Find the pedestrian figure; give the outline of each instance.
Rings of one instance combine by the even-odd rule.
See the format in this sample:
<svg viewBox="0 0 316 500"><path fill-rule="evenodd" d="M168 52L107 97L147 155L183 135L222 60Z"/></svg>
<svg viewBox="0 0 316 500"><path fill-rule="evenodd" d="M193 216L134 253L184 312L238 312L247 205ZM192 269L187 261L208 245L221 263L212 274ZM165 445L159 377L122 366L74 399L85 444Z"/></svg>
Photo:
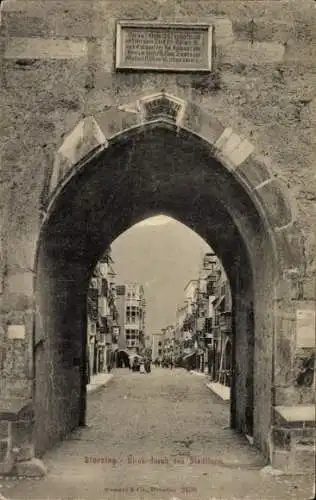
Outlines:
<svg viewBox="0 0 316 500"><path fill-rule="evenodd" d="M142 361L140 364L140 372L141 374L145 374L144 362Z"/></svg>
<svg viewBox="0 0 316 500"><path fill-rule="evenodd" d="M85 368L85 379L86 385L89 384L90 384L90 367L89 358L86 359Z"/></svg>

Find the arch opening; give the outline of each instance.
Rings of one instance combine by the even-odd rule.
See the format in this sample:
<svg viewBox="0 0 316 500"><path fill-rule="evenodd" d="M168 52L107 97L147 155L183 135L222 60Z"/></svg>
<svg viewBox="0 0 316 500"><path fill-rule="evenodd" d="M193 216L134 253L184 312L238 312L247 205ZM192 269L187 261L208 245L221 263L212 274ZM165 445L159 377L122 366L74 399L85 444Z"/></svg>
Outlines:
<svg viewBox="0 0 316 500"><path fill-rule="evenodd" d="M268 456L268 433L271 415L267 410L271 405L270 381L273 375L272 358L274 323L272 314L274 293L275 257L270 234L252 199L236 179L213 155L211 147L189 132L181 131L163 123L155 123L138 128L116 137L106 149L93 156L69 181L54 200L41 232L37 258L36 298L37 312L35 331L35 376L36 446L38 455L78 425L84 425L86 389L85 383L86 335L87 328L86 305L88 284L92 271L105 248L123 232L137 222L156 214L164 214L172 217L192 229L206 241L220 258L230 282L233 306L233 322L231 424L239 432L254 434L255 444ZM37 341L41 329L43 339Z"/></svg>

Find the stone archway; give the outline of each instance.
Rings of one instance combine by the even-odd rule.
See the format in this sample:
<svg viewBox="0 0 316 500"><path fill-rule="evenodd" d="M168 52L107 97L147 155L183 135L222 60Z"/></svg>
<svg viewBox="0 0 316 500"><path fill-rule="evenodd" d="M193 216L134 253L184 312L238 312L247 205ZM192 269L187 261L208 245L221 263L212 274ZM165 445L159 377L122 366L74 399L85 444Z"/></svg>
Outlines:
<svg viewBox="0 0 316 500"><path fill-rule="evenodd" d="M131 225L143 218L159 212L171 215L193 229L211 245L221 259L229 278L233 294L233 374L231 411L233 427L246 434L250 410L254 428L254 441L266 456L277 462L273 439L274 426L278 424L274 409L283 403L288 387L288 370L284 371L285 364L291 359L290 330L283 322L293 304L293 297L298 299L300 278L304 271L304 258L299 231L296 227L295 212L285 187L248 140L219 122L197 105L160 92L128 104L108 109L94 116L86 117L66 138L56 154L52 173L46 180L43 193L44 209L35 260L34 303L34 379L33 402L35 410L35 446L39 455L76 426L84 423L86 390L84 381L86 292L91 271L106 246ZM248 331L249 312L254 315L254 332Z"/></svg>
<svg viewBox="0 0 316 500"><path fill-rule="evenodd" d="M269 436L272 420L272 390L276 361L274 349L276 289L287 270L301 268L300 254L283 251L288 232L294 226L294 214L281 182L274 177L261 157L256 156L254 146L231 129L225 127L196 105L161 92L83 120L65 140L56 154L53 172L49 184L47 208L43 221L37 256L36 300L44 326L45 341L35 351L36 383L35 407L38 415L37 421L38 451L42 451L77 425L84 422L85 396L82 373L84 353L85 318L83 314L86 288L89 275L104 246L141 218L159 212L170 214L195 230L210 243L222 260L233 289L234 332L245 331L247 335L235 339L233 348L232 425L243 432L248 432L247 424L249 413L253 414L255 442L267 457L270 453ZM247 317L251 303L254 302L255 332L247 332ZM48 356L51 361L51 381L47 371ZM63 396L67 393L67 413ZM50 412L55 413L55 418L48 417ZM55 402L47 406L49 398Z"/></svg>

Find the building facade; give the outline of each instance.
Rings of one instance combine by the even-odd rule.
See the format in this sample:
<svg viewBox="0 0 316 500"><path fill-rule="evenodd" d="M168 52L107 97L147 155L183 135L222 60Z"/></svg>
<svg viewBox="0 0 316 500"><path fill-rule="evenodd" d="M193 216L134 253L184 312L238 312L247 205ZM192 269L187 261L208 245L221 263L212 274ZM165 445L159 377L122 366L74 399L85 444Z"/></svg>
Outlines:
<svg viewBox="0 0 316 500"><path fill-rule="evenodd" d="M315 394L316 235L314 142L316 118L315 81L315 1L263 0L259 2L204 0L136 1L49 1L5 0L1 2L1 72L2 98L0 213L0 392L2 408L12 408L11 402L20 399L35 427L32 437L36 451L43 452L85 420L86 288L95 260L105 246L138 221L157 210L169 213L196 231L213 247L223 262L234 291L234 327L238 333L234 348L232 427L247 433L249 402L253 394L254 443L276 466L297 471L298 456L309 456L297 441L299 429L314 420ZM180 69L171 63L164 68L150 42L138 49L138 33L157 31L154 19L163 24L162 46L180 26L189 32L178 48ZM211 38L197 47L201 58L197 68L188 55L187 44L195 40L188 22ZM291 443L279 437L285 424L298 415L305 415L291 433ZM155 71L149 72L137 67L144 50L148 57ZM121 20L132 22L127 35ZM129 53L131 72L124 59ZM132 51L123 50L127 42Z"/></svg>
<svg viewBox="0 0 316 500"><path fill-rule="evenodd" d="M116 287L116 296L118 316L118 326L119 330L118 337L117 362L117 366L121 366L126 363L126 357L123 353L129 356L133 354L139 354L144 352L145 344L145 329L146 307L143 285L136 283L127 283Z"/></svg>
<svg viewBox="0 0 316 500"><path fill-rule="evenodd" d="M161 331L158 333L153 333L152 336L152 357L153 361L161 361L163 353L163 343L164 337Z"/></svg>
<svg viewBox="0 0 316 500"><path fill-rule="evenodd" d="M184 305L177 307L177 325L176 329L180 342L181 347L180 351L183 359L184 366L210 374L213 380L229 384L231 364L231 313L232 303L229 282L220 261L214 253L210 252L204 255L200 268L199 277L190 281L184 289Z"/></svg>
<svg viewBox="0 0 316 500"><path fill-rule="evenodd" d="M226 275L221 265L218 264L217 278L214 284L214 288L215 300L213 304L213 323L210 330L212 340L209 349L209 373L212 379L220 383L230 387L231 382L232 358L232 302L230 286Z"/></svg>
<svg viewBox="0 0 316 500"><path fill-rule="evenodd" d="M110 249L109 248L98 262L92 274L88 289L87 308L87 362L88 382L91 376L108 371L112 365L113 351L113 347L116 341L115 334L117 326L118 314L116 306L116 298L115 273L113 269Z"/></svg>

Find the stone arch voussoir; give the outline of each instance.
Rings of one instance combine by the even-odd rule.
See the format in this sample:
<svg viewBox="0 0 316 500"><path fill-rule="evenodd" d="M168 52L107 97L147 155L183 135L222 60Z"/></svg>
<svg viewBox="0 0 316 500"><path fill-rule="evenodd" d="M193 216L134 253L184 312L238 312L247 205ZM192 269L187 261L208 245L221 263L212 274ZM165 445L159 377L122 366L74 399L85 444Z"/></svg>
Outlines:
<svg viewBox="0 0 316 500"><path fill-rule="evenodd" d="M230 127L226 127L208 111L204 110L199 104L181 99L164 92L160 92L136 100L127 104L110 107L101 112L83 119L65 139L55 156L54 166L50 184L49 196L50 200L61 185L71 177L71 172L84 162L86 157L98 148L107 148L110 142L116 137L138 127L155 122L165 122L171 124L179 131L183 130L191 133L208 143L214 155L244 186L256 204L269 227L274 231L290 227L295 220L296 210L287 187L274 173L266 158L256 152L255 146L245 137L235 131Z"/></svg>

